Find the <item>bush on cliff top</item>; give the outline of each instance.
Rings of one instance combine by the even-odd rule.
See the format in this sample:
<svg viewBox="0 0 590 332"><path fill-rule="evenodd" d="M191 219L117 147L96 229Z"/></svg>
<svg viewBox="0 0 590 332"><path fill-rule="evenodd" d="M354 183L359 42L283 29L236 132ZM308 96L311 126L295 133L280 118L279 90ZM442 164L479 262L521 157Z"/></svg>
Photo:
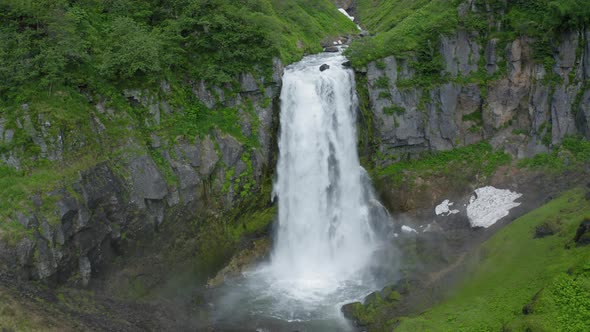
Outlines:
<svg viewBox="0 0 590 332"><path fill-rule="evenodd" d="M147 1L117 0L102 1L96 0L77 1L57 0L0 0L0 95L2 99L22 97L23 86L41 86L50 91L65 86L99 89L109 85L121 85L128 81L159 81L168 75L184 77L194 80L203 79L210 83L232 83L238 73L257 70L261 75L269 71L272 57L280 57L286 62L293 62L305 52L318 50L320 40L327 35L354 31L355 26L335 9L329 0L296 0L292 1L264 0L231 1L227 0L151 0Z"/></svg>
<svg viewBox="0 0 590 332"><path fill-rule="evenodd" d="M349 50L349 56L356 67L365 66L368 62L392 55L403 56L408 53L417 53L437 45L442 34L452 33L461 27L468 31L475 30L485 33L507 33L527 35L549 43L553 36L566 30L582 28L590 24L590 7L587 0L519 0L515 1L495 0L476 0L474 6L476 10L460 18L457 7L465 1L459 0L394 0L390 1L378 0L358 0L358 11L361 23L365 28L376 34L374 37L362 39L354 43ZM490 24L489 19L502 23L500 28L495 24Z"/></svg>

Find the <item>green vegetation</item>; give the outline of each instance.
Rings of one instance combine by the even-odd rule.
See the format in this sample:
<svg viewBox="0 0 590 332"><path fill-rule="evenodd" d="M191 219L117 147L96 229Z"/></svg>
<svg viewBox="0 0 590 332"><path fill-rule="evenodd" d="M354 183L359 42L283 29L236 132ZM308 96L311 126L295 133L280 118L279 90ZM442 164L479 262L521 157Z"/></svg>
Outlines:
<svg viewBox="0 0 590 332"><path fill-rule="evenodd" d="M396 331L578 331L584 331L590 318L590 246L575 246L572 240L581 221L590 216L590 206L584 198L584 190L576 189L514 221L488 240L479 251L479 261L467 275L466 280L450 292L448 298L424 313L414 317L401 318L390 321L389 326L395 326ZM557 234L541 238L534 238L535 228L548 221L557 219L561 222L561 228Z"/></svg>
<svg viewBox="0 0 590 332"><path fill-rule="evenodd" d="M236 191L243 200L255 187L250 151L259 147L258 122L253 101L245 98L238 107L226 107L220 104L220 91L228 98L235 97L240 73L250 73L257 77L269 77L274 57L286 63L295 61L305 54L321 50L320 41L327 37L356 31L355 24L338 12L330 0L250 0L237 2L228 0L107 0L68 1L64 0L0 0L0 120L3 130L15 132L12 140L0 144L0 153L7 158L9 152L18 158L18 170L0 163L0 235L12 244L32 233L16 221L16 211L33 212L31 197L37 195L43 202L41 209L54 222L55 203L50 191L71 186L81 171L103 161L109 161L117 169L119 159L149 153L170 184L176 184L177 180L166 157L171 144L180 139L192 140L209 134L215 129L232 136L242 143L247 152L241 156L247 168L235 181ZM222 90L211 90L218 102L210 110L195 95L194 86L203 79L207 87L214 85ZM240 119L247 116L253 133L247 138L241 130ZM157 118L153 115L152 102L162 110ZM129 98L128 89L140 92ZM154 137L163 142L155 147ZM58 150L61 156L50 156Z"/></svg>
<svg viewBox="0 0 590 332"><path fill-rule="evenodd" d="M211 84L235 82L237 74L253 71L267 75L273 57L280 57L286 62L292 62L305 53L318 50L320 40L327 35L354 31L355 25L335 10L330 1L295 0L287 2L280 0L251 0L238 2L225 0L136 1L126 0L97 1L93 0L74 2L64 0L16 1L1 0L0 5L0 42L3 46L0 52L0 94L5 99L23 97L23 87L45 87L51 92L66 86L105 93L109 86L142 82L152 82L175 76L203 79Z"/></svg>
<svg viewBox="0 0 590 332"><path fill-rule="evenodd" d="M199 243L197 250L200 253L198 259L195 263L195 270L199 272L198 275L206 277L211 277L221 269L238 250L243 242L256 237L264 235L276 216L277 211L275 207L262 208L259 204L249 208L244 204L233 210L237 212L246 208L247 209L239 218L228 216L222 220L213 221L206 226L206 229L202 229L197 232Z"/></svg>
<svg viewBox="0 0 590 332"><path fill-rule="evenodd" d="M93 165L97 162L92 156L88 156L80 159L75 163L57 171L50 166L43 166L31 172L18 171L11 167L0 166L0 196L3 198L0 201L0 237L8 243L13 245L25 236L31 235L35 231L26 228L17 221L15 213L18 211L22 211L26 213L33 210L32 202L30 198L34 195L38 195L43 201L42 209L54 211L55 205L51 206L54 203L49 194L52 190L69 186L73 183L67 182L77 177L79 171ZM48 222L55 222L48 213Z"/></svg>
<svg viewBox="0 0 590 332"><path fill-rule="evenodd" d="M371 38L364 38L354 43L349 50L348 54L354 66L359 67L378 59L391 55L402 56L412 54L417 54L425 59L429 57L433 60L432 54L440 34L451 33L456 29L458 22L456 8L460 1L453 0L413 1L407 0L381 1L376 0L359 1L359 16L364 27L378 34ZM432 62L419 61L420 65L429 66L423 70L429 71L440 65L437 61Z"/></svg>
<svg viewBox="0 0 590 332"><path fill-rule="evenodd" d="M385 114L392 115L402 115L406 112L405 108L395 105L391 105L393 106L385 107L384 106L383 111Z"/></svg>
<svg viewBox="0 0 590 332"><path fill-rule="evenodd" d="M364 303L356 302L348 305L346 310L348 315L354 319L359 325L364 326L372 325L377 323L383 311L394 309L397 305L401 297L399 292L388 286L380 292L375 292L366 297Z"/></svg>
<svg viewBox="0 0 590 332"><path fill-rule="evenodd" d="M380 76L375 82L375 87L381 89L388 89L389 87L389 78L386 76Z"/></svg>
<svg viewBox="0 0 590 332"><path fill-rule="evenodd" d="M475 112L465 115L462 118L463 121L471 121L481 126L483 123L483 115L481 111L475 111Z"/></svg>
<svg viewBox="0 0 590 332"><path fill-rule="evenodd" d="M468 10L461 16L457 7L464 1L456 0L393 0L389 1L377 0L358 0L358 16L363 26L376 35L355 41L347 51L353 66L360 68L371 62L393 55L400 59L411 59L410 66L417 72L413 78L404 82L399 82L400 87L418 86L428 88L450 81L477 83L485 83L498 77L506 70L503 60L498 63L498 71L491 75L486 72L485 63L479 63L479 70L468 77L449 78L445 72L442 56L439 51L440 36L452 34L460 29L470 32L477 32L482 46L491 38L498 39L498 50L521 34L534 38L533 57L548 68L546 80L553 84L559 79L551 69L554 64L554 52L556 36L569 29L580 29L590 24L590 8L585 0L541 0L525 1L475 0L476 11ZM501 26L490 22L502 22Z"/></svg>
<svg viewBox="0 0 590 332"><path fill-rule="evenodd" d="M37 297L24 299L23 296L10 289L0 287L0 330L9 331L21 331L25 332L40 331L56 332L61 331L75 331L74 325L70 321L70 317L58 312L54 307L42 299Z"/></svg>
<svg viewBox="0 0 590 332"><path fill-rule="evenodd" d="M447 151L426 153L417 159L402 161L392 164L382 169L373 171L378 178L387 178L398 184L404 181L411 181L416 177L461 174L461 176L466 176L470 174L480 174L486 176L490 176L498 167L509 163L511 159L509 155L501 151L495 151L487 142L480 143Z"/></svg>
<svg viewBox="0 0 590 332"><path fill-rule="evenodd" d="M440 35L454 32L459 28L479 31L485 35L492 34L499 36L504 32L496 31L488 24L489 14L494 19L507 23L509 33L539 37L538 52L540 59L545 59L542 55L552 51L546 44L551 42L552 36L566 30L583 27L590 23L590 10L585 0L543 0L523 1L477 0L474 5L479 9L476 13L471 12L464 17L459 17L457 7L463 1L453 0L394 0L390 1L376 0L359 0L358 5L358 14L364 27L377 34L372 39L364 39L354 44L349 53L355 67L390 55L403 56L409 52L418 55L423 52L436 47ZM485 8L492 8L491 12Z"/></svg>
<svg viewBox="0 0 590 332"><path fill-rule="evenodd" d="M560 146L553 149L551 152L538 154L531 158L524 159L518 162L518 166L524 168L538 169L556 172L562 172L568 170L574 170L586 166L590 161L590 142L583 138L575 137L566 137Z"/></svg>

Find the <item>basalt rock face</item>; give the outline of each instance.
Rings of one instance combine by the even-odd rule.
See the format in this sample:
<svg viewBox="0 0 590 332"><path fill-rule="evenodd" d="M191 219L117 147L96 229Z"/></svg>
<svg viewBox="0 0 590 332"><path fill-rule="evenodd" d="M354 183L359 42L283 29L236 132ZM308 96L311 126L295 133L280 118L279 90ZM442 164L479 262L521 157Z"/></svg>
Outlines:
<svg viewBox="0 0 590 332"><path fill-rule="evenodd" d="M158 231L164 223L186 222L205 215L217 215L232 208L238 201L244 185L248 183L248 190L256 190L261 184L265 172L273 166L273 137L276 133L277 110L283 66L276 60L272 81L265 81L246 73L240 79L240 91L229 95L221 88L207 88L203 82L194 83L193 94L206 106L212 108L235 108L238 113L242 139L214 128L207 134L191 138L179 136L172 139L156 131L164 116L184 111L172 107L166 98L170 88L165 82L161 91L155 94L140 90L127 90L125 94L131 105L148 111L143 126L149 133L149 140L143 141L135 135L130 134L116 156L82 169L72 178L64 179L63 183L29 198L29 203L22 208L16 207L5 222L14 224L24 231L19 238L6 238L0 227L0 273L9 272L25 279L64 281L73 276L83 285L87 284L100 266L111 262L114 256L121 254L122 243ZM108 107L103 100L95 103L96 112L90 116L92 132L74 136L49 119L28 112L26 104L22 106L22 115L8 126L9 121L0 117L0 143L8 145L19 130L30 138L39 153L36 157L63 163L65 168L73 153L80 153L88 142L105 138L113 123L104 120L122 113ZM28 156L19 147L0 151L0 160L16 169L20 169ZM250 146L243 138L255 137L259 143ZM125 128L132 134L137 128L129 127Z"/></svg>
<svg viewBox="0 0 590 332"><path fill-rule="evenodd" d="M532 48L534 41L526 37L520 37L502 46L495 38L482 43L479 34L460 30L455 35L441 37L437 50L443 61L443 83L426 88L415 83L419 77L411 65L416 59L411 57L401 58L391 56L369 64L361 76L366 74L370 107L374 119L373 126L378 152L389 157L381 165L425 151L446 150L485 140L519 158L526 157L545 151L558 144L568 135L583 135L590 139L590 87L587 83L590 76L590 31L570 31L562 33L553 54L554 65L549 68L533 58ZM484 82L477 78L487 75L490 79Z"/></svg>
<svg viewBox="0 0 590 332"><path fill-rule="evenodd" d="M341 8L348 11L354 9L356 5L356 0L335 0L334 2L338 8Z"/></svg>

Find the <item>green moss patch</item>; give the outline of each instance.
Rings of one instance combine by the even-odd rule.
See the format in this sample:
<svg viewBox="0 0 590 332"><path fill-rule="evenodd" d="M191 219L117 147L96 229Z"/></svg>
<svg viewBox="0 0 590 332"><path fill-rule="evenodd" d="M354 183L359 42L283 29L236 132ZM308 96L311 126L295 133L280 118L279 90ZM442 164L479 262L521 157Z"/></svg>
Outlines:
<svg viewBox="0 0 590 332"><path fill-rule="evenodd" d="M465 176L480 174L486 176L490 176L498 167L509 163L511 159L509 155L501 151L495 151L490 144L484 142L447 151L426 153L419 159L409 160L394 163L384 168L373 171L377 178L385 178L390 180L394 183L411 182L414 178L428 176L456 175Z"/></svg>
<svg viewBox="0 0 590 332"><path fill-rule="evenodd" d="M575 170L586 166L590 161L590 142L580 137L566 137L560 145L548 153L542 153L530 158L519 161L518 166L522 168L537 169L555 172L562 172L568 170Z"/></svg>

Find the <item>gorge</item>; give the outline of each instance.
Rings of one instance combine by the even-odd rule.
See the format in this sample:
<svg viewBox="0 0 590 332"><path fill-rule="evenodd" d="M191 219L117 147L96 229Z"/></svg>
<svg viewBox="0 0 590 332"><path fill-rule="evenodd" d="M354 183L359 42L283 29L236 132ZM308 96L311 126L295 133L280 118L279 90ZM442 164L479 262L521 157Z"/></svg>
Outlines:
<svg viewBox="0 0 590 332"><path fill-rule="evenodd" d="M144 331L341 330L345 328L374 331L409 330L584 330L590 308L584 220L589 219L587 182L590 174L590 89L590 14L586 0L505 1L501 0L359 0L355 1L261 0L100 1L39 0L0 2L0 237L0 329L11 331ZM491 221L486 204L500 191L507 197Z"/></svg>

